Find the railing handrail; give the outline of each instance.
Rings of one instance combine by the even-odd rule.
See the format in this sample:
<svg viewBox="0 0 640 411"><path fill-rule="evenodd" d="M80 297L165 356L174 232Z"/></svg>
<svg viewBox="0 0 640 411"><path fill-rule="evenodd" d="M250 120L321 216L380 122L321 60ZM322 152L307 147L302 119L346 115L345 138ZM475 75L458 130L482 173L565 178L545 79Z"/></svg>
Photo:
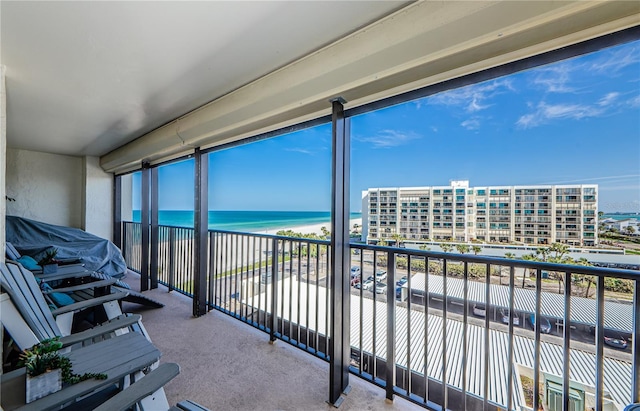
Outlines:
<svg viewBox="0 0 640 411"><path fill-rule="evenodd" d="M509 259L502 257L473 255L450 252L442 252L386 246L371 245L358 243L351 243L349 248L382 252L392 252L396 254L410 254L414 256L436 259L444 259L471 263L500 265L504 266L537 269L552 272L569 272L573 274L589 275L599 277L616 277L623 279L640 281L640 271L615 268L611 268L554 263L524 260L515 258ZM225 230L209 229L208 233L214 233L252 236L271 239L275 238L286 241L300 241L307 242L312 244L330 246L331 242L327 240L282 236L271 234ZM159 225L159 227L181 228L193 230L193 227L187 227L163 225ZM128 223L138 223L136 222L124 221Z"/></svg>
<svg viewBox="0 0 640 411"><path fill-rule="evenodd" d="M414 256L426 257L434 259L444 259L462 262L508 266L536 269L540 269L551 272L569 272L573 274L581 274L601 277L610 277L615 276L622 279L636 280L640 280L640 271L623 269L576 265L534 261L515 259L508 259L503 257L485 256L423 250L409 249L397 247L371 245L351 243L350 248L382 252L392 252L395 254L410 254Z"/></svg>

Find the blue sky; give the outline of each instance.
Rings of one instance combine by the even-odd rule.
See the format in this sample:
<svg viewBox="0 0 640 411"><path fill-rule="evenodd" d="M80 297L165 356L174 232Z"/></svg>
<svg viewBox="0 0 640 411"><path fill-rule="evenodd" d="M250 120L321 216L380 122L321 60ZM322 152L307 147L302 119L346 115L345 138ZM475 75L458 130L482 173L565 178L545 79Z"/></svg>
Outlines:
<svg viewBox="0 0 640 411"><path fill-rule="evenodd" d="M471 186L545 184L599 184L599 206L602 211L640 211L640 42L634 42L588 55L429 97L352 118L351 211L361 210L361 191L370 187L447 185L451 179L469 179ZM259 142L213 153L210 158L210 210L298 210L321 211L330 209L331 187L331 130L329 124ZM160 209L193 209L193 161L187 161L160 168ZM139 176L134 179L134 194L139 188ZM139 196L134 195L134 208L139 204Z"/></svg>

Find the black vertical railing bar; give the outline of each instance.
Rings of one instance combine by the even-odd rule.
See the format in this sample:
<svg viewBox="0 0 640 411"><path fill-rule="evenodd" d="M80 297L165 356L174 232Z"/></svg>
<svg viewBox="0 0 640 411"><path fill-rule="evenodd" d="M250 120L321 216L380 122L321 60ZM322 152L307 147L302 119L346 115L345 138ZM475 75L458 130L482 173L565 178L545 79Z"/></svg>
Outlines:
<svg viewBox="0 0 640 411"><path fill-rule="evenodd" d="M302 241L297 241L298 247L297 253L298 255L297 261L298 260L297 276L296 280L297 296L297 313L296 317L297 329L297 342L301 344L301 336L300 332L301 324L300 312L301 294L301 284L302 266L301 261L302 263ZM305 328L308 328L308 324L305 324Z"/></svg>
<svg viewBox="0 0 640 411"><path fill-rule="evenodd" d="M570 324L571 316L571 273L567 271L564 274L564 292L565 302L564 300L565 309L563 325L563 350L564 354L563 363L563 411L570 411L570 342L571 328Z"/></svg>
<svg viewBox="0 0 640 411"><path fill-rule="evenodd" d="M330 272L330 256L329 247L325 247L326 252L325 255L325 292L326 298L325 307L330 307L330 295L333 291ZM327 311L325 314L325 326L326 338L331 338L330 327L330 316ZM324 354L328 356L330 351L328 342L325 346L325 350Z"/></svg>
<svg viewBox="0 0 640 411"><path fill-rule="evenodd" d="M115 175L113 181L113 215L112 236L112 240L115 246L124 251L123 244L123 232L122 209L122 176L119 175Z"/></svg>
<svg viewBox="0 0 640 411"><path fill-rule="evenodd" d="M287 241L282 239L281 244L281 259L276 269L279 271L281 270L279 278L280 278L280 284L281 288L280 293L280 311L279 309L280 316L279 331L282 339L285 335L285 294L285 277L286 255L286 251Z"/></svg>
<svg viewBox="0 0 640 411"><path fill-rule="evenodd" d="M150 204L151 208L150 217L150 268L149 273L150 285L150 289L154 289L158 288L158 273L159 263L158 259L159 236L159 210L158 197L159 193L158 176L158 167L151 168L151 197Z"/></svg>
<svg viewBox="0 0 640 411"><path fill-rule="evenodd" d="M468 263L465 261L463 265L463 315L462 354L462 383L463 405L464 409L467 410L467 369L468 355L467 348L468 308Z"/></svg>
<svg viewBox="0 0 640 411"><path fill-rule="evenodd" d="M488 399L489 395L489 367L490 345L489 311L490 303L491 270L491 263L486 263L485 290L485 300L484 307L485 311L484 326L484 352L483 387L483 410L486 411L489 409Z"/></svg>
<svg viewBox="0 0 640 411"><path fill-rule="evenodd" d="M447 261L446 257L443 261L443 285L442 318L442 397L443 401L442 405L445 411L448 407L447 372L447 298Z"/></svg>
<svg viewBox="0 0 640 411"><path fill-rule="evenodd" d="M258 244L258 283L258 302L257 323L261 325L262 323L260 318L260 314L263 310L262 301L262 292L263 266L262 259L263 251L262 253L263 240L264 239L260 238ZM266 283L266 274L268 269L265 265L265 274L264 278ZM265 302L264 313L266 314L267 310L266 304L266 300ZM267 327L266 320L266 316L265 314L264 322L265 320L264 326ZM255 263L254 268L255 270Z"/></svg>
<svg viewBox="0 0 640 411"><path fill-rule="evenodd" d="M141 190L141 263L140 290L145 291L149 289L149 257L150 229L149 225L150 221L150 169L148 163L143 163L142 167Z"/></svg>
<svg viewBox="0 0 640 411"><path fill-rule="evenodd" d="M256 308L255 299L255 286L256 280L255 276L256 262L256 247L257 249L256 241L258 241L258 237L252 237L248 240L252 240L250 242L251 257L249 259L251 266L251 279L250 283L251 295L251 318L253 322L259 324L255 318L255 306ZM248 302L248 294L246 298ZM249 287L246 289L249 290Z"/></svg>
<svg viewBox="0 0 640 411"><path fill-rule="evenodd" d="M363 287L364 277L364 254L365 250L361 250L360 255L360 269L359 306L359 374L362 375L363 371L364 352L363 351L363 337L364 315L363 309L364 309Z"/></svg>
<svg viewBox="0 0 640 411"><path fill-rule="evenodd" d="M429 365L428 344L429 338L428 333L429 329L428 324L429 326L429 257L425 257L425 274L424 297L425 314L424 317L424 371L423 369L424 377L424 387L425 393L424 400L424 404L428 404L429 400L429 373L428 375ZM408 298L411 299L411 292L409 292Z"/></svg>
<svg viewBox="0 0 640 411"><path fill-rule="evenodd" d="M233 234L231 239L232 243L231 251L232 253L231 261L232 265L232 273L233 273L231 281L232 286L229 292L229 299L231 306L231 310L233 314L236 318L240 318L240 317L237 311L237 307L238 283L238 260L240 251L239 248L239 237L237 234Z"/></svg>
<svg viewBox="0 0 640 411"><path fill-rule="evenodd" d="M596 341L596 354L595 359L596 363L595 406L595 411L603 411L604 383L603 353L604 337L604 306L605 290L604 277L600 275L597 279L596 292L597 293L596 300Z"/></svg>
<svg viewBox="0 0 640 411"><path fill-rule="evenodd" d="M319 333L320 329L319 320L319 305L320 295L319 286L320 264L320 251L321 253L320 245L315 245L316 249L315 276L315 289L316 293L315 306L315 342L314 347L316 355L318 353L319 343ZM326 329L325 331L325 337L326 335Z"/></svg>
<svg viewBox="0 0 640 411"><path fill-rule="evenodd" d="M514 321L513 319L515 315L514 310L515 288L515 267L511 264L509 271L509 293L508 324L508 359L507 382L507 409L510 410L514 408L512 406L513 402L513 379L514 357Z"/></svg>
<svg viewBox="0 0 640 411"><path fill-rule="evenodd" d="M288 337L289 335L289 340L293 340L293 316L292 318L293 310L293 280L292 276L293 270L293 260L294 262L293 255L294 245L293 240L289 240L289 245L289 296L288 303L289 307L288 320L289 326Z"/></svg>
<svg viewBox="0 0 640 411"><path fill-rule="evenodd" d="M632 365L632 376L631 399L631 403L640 403L640 279L634 280L634 295L633 299L634 305L633 315L632 352L632 356L633 360Z"/></svg>
<svg viewBox="0 0 640 411"><path fill-rule="evenodd" d="M169 269L168 276L169 274L168 283L168 292L174 291L175 287L175 267L176 269L175 261L175 241L176 243L175 229L169 229L169 237L168 241L169 249L169 264L168 271Z"/></svg>
<svg viewBox="0 0 640 411"><path fill-rule="evenodd" d="M222 289L222 296L224 303L224 307L227 313L231 313L231 308L229 302L228 303L229 298L230 290L232 286L231 279L232 273L233 268L231 264L232 260L232 255L233 235L228 232L225 236L225 250L223 268L224 268L223 275L225 280L224 285Z"/></svg>
<svg viewBox="0 0 640 411"><path fill-rule="evenodd" d="M387 285L387 301L386 326L387 330L386 353L386 379L386 385L385 390L387 399L393 401L394 394L396 362L395 351L396 343L396 320L395 299L389 291L389 287ZM387 255L387 284L395 284L396 253L390 251ZM373 290L375 295L377 293L376 286L376 275L374 271L374 286Z"/></svg>
<svg viewBox="0 0 640 411"><path fill-rule="evenodd" d="M306 278L305 285L306 289L305 314L305 321L306 337L305 335L306 348L309 352L310 348L310 344L309 340L310 334L310 324L309 311L310 307L309 303L310 297L310 283L309 285L310 277L310 255L311 251L310 244L307 240L306 245Z"/></svg>
<svg viewBox="0 0 640 411"><path fill-rule="evenodd" d="M216 248L215 233L210 231L209 232L209 264L208 277L209 279L208 284L209 294L208 301L208 305L211 310L215 305L215 289L216 279L215 275L216 261L215 257L216 255Z"/></svg>
<svg viewBox="0 0 640 411"><path fill-rule="evenodd" d="M407 396L410 396L412 392L412 381L411 358L411 322L412 316L411 298L408 298L406 311L407 315L407 367L405 375L407 376L405 384ZM406 276L407 280L407 289L411 291L411 267L412 265L410 253L407 256L407 272ZM388 294L387 299L392 295L395 302L397 296L396 285L396 281L391 281L390 283L392 287L392 294L389 294L389 286L387 289ZM402 289L400 289L400 295L402 298Z"/></svg>
<svg viewBox="0 0 640 411"><path fill-rule="evenodd" d="M373 365L371 374L374 381L376 380L377 376L377 346L376 342L377 332L377 309L375 287L375 276L377 264L377 251L373 251L373 275L374 281L373 304L372 303L373 311L373 319L372 349L372 353Z"/></svg>
<svg viewBox="0 0 640 411"><path fill-rule="evenodd" d="M534 410L538 410L540 407L540 373L541 361L540 357L541 345L541 328L542 320L541 316L542 274L542 269L536 269L536 292L534 324L535 337L534 350L534 367L533 371L534 375L534 383L533 398Z"/></svg>
<svg viewBox="0 0 640 411"><path fill-rule="evenodd" d="M277 289L278 271L277 267L278 263L278 240L275 236L272 240L271 265L271 315L269 329L270 327L270 343L274 343L276 341L277 323ZM269 283L267 280L267 286Z"/></svg>

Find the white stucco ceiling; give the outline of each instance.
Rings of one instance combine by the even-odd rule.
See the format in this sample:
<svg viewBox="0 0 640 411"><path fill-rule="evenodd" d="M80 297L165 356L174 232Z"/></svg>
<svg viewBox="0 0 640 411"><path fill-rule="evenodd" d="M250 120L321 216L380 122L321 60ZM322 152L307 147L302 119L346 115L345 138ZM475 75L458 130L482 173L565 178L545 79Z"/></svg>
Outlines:
<svg viewBox="0 0 640 411"><path fill-rule="evenodd" d="M6 66L7 112L7 147L73 155L102 155L184 114L327 44L403 6L406 2L390 1L350 1L162 2L17 2L0 1L1 34L1 64Z"/></svg>

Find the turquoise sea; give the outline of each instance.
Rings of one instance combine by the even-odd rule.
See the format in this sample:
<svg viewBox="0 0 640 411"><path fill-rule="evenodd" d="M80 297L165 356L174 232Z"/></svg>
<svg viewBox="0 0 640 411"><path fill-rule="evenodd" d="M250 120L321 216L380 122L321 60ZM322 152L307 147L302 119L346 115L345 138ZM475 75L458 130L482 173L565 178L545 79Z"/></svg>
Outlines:
<svg viewBox="0 0 640 411"><path fill-rule="evenodd" d="M209 229L250 232L258 232L273 229L324 223L330 224L330 212L300 211L209 211ZM159 225L194 227L194 212L185 210L160 210L159 215ZM141 221L140 210L133 210L133 219L136 223ZM350 219L361 218L361 213L351 213Z"/></svg>
<svg viewBox="0 0 640 411"><path fill-rule="evenodd" d="M611 218L616 220L635 219L640 220L640 214L619 213L615 213L613 214L605 214L604 213L603 218Z"/></svg>

